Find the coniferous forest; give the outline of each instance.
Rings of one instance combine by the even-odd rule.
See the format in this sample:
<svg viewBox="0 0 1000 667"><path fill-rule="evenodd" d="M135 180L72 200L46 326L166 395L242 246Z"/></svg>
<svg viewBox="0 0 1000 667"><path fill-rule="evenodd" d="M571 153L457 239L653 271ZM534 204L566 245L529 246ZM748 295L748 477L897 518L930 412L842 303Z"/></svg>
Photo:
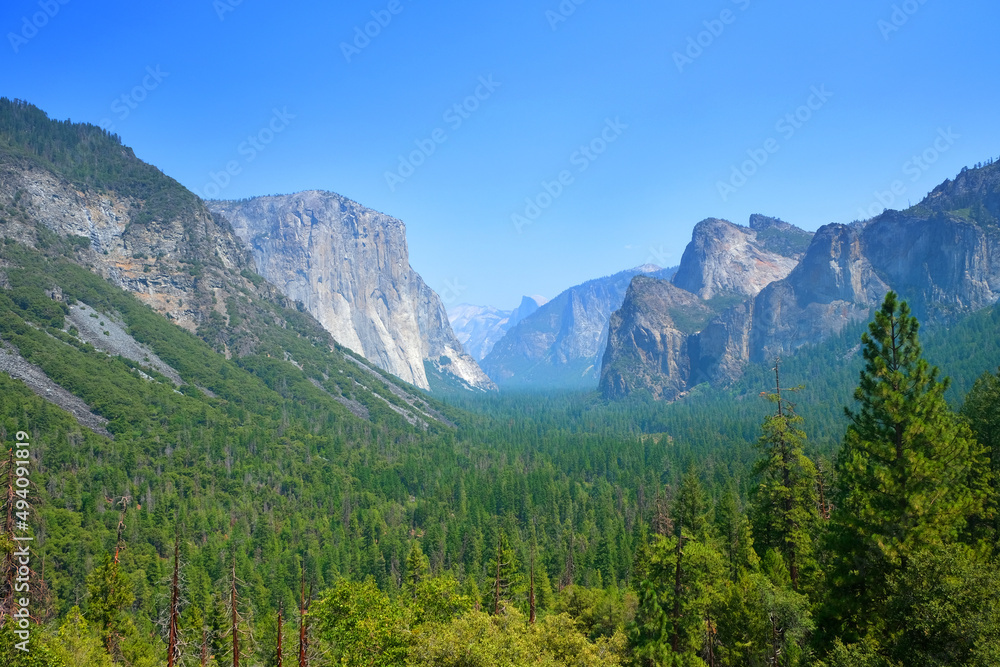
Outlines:
<svg viewBox="0 0 1000 667"><path fill-rule="evenodd" d="M996 306L923 330L905 302L890 292L869 320L773 364L751 365L736 384L724 389L702 385L669 405L643 395L611 403L592 393L419 394L425 420L412 420L413 388L363 365L292 304L263 300L246 287L226 316L212 316L192 334L80 264L90 240L47 231L17 195L0 210L5 235L0 250L0 364L17 355L82 403L60 408L6 372L0 373L0 437L4 441L0 597L0 664L4 667L301 665L511 665L908 666L1000 664L1000 311ZM118 139L92 127L53 123L22 106L0 120L4 159L20 168L50 170L83 189L129 189L136 194L136 221L188 215L198 200L120 147ZM176 382L151 360L110 353L86 339L72 319L83 307L105 338L121 329L179 375ZM254 343L241 355L221 354L219 342L246 336L250 319ZM33 539L29 563L22 557L24 535Z"/></svg>
<svg viewBox="0 0 1000 667"><path fill-rule="evenodd" d="M759 367L727 392L706 391L671 406L644 400L608 404L589 394L456 397L435 407L455 425L415 429L391 412L360 423L303 378L307 372L264 355L229 361L116 288L59 256L73 250L57 240L45 254L9 242L1 249L11 285L0 297L3 339L107 418L107 436L95 433L6 375L0 375L4 442L26 429L31 448L30 516L40 548L31 564L37 601L30 654L15 652L15 621L4 625L2 654L9 665L297 664L412 665L578 664L693 665L993 665L1000 654L996 461L1000 375L989 372L952 383L943 373L996 361L996 308L921 337L908 307L890 294L869 325L769 368ZM74 337L63 317L76 300L120 315L127 326L192 381L181 390L144 378L138 364L104 354ZM20 506L15 484L6 485L4 603L11 610L18 569L11 537ZM311 362L328 375L345 371L319 352ZM853 335L861 351L830 371ZM18 462L10 446L3 476L13 479ZM60 285L65 301L56 303L44 292Z"/></svg>

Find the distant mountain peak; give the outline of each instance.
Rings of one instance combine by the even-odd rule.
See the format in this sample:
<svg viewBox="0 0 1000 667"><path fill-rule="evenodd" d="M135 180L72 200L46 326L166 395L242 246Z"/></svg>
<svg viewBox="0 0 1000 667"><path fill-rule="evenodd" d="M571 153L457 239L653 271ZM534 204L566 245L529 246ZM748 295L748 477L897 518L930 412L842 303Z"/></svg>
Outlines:
<svg viewBox="0 0 1000 667"><path fill-rule="evenodd" d="M646 274L658 272L663 270L663 268L657 265L651 263L647 263L636 267L631 270L633 271Z"/></svg>

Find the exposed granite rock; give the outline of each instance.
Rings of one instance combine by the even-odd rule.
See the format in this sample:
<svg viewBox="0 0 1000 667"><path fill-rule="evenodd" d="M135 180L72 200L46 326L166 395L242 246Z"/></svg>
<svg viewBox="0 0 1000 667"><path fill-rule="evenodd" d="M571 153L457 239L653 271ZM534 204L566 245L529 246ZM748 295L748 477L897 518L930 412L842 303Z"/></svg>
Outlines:
<svg viewBox="0 0 1000 667"><path fill-rule="evenodd" d="M776 218L754 214L747 228L720 219L707 219L697 224L670 287L635 278L620 310L613 318L601 375L601 391L607 398L620 397L641 389L649 390L654 397L671 400L702 381L722 383L739 374L750 355L754 297L773 283L793 272L813 235Z"/></svg>
<svg viewBox="0 0 1000 667"><path fill-rule="evenodd" d="M191 192L175 207L179 214L165 218L144 216L144 202L136 197L109 191L81 190L59 176L25 159L0 152L0 205L19 212L4 224L3 235L30 247L39 247L38 223L61 237L75 237L81 240L74 259L121 288L125 289L177 324L193 332L209 320L213 310L225 316L225 299L244 292L267 298L279 297L273 288L260 289L240 274L253 269L252 257L242 247L226 221L211 214ZM242 343L248 348L236 353L249 352L256 340L250 331Z"/></svg>
<svg viewBox="0 0 1000 667"><path fill-rule="evenodd" d="M758 230L739 226L724 220L706 219L694 227L692 240L685 249L680 266L673 280L675 285L706 300L719 296L754 296L767 285L788 275L798 262L796 257L768 250L757 239ZM777 229L779 221L756 216L755 222L759 229Z"/></svg>
<svg viewBox="0 0 1000 667"><path fill-rule="evenodd" d="M692 334L676 321L682 317L702 315L707 318L712 312L697 296L675 286L668 281L637 275L631 282L622 307L610 317L608 344L603 360L600 388L606 398L620 398L641 389L649 390L655 399L672 400L687 389L691 362L689 343Z"/></svg>
<svg viewBox="0 0 1000 667"><path fill-rule="evenodd" d="M135 362L141 366L153 369L166 377L177 386L183 385L184 381L176 370L161 359L147 346L135 340L125 329L122 323L108 314L98 312L84 304L79 303L69 307L69 312L67 318L69 326L77 327L77 338L113 356L119 355Z"/></svg>
<svg viewBox="0 0 1000 667"><path fill-rule="evenodd" d="M220 201L208 202L209 207L229 220L239 238L252 251L259 273L288 297L300 302L340 343L402 379L423 388L429 388L425 360L441 372L455 377L472 389L494 389L494 385L465 352L453 332L440 299L409 265L404 223L330 192L308 191L291 195L264 197L235 202Z"/></svg>
<svg viewBox="0 0 1000 667"><path fill-rule="evenodd" d="M890 211L862 224L831 224L818 229L801 260L787 275L756 289L760 282L777 274L760 271L760 246L793 254L802 237L780 221L755 215L750 222L755 237L722 221L709 220L699 224L674 282L710 299L724 290L732 291L742 275L747 282L746 299L723 310L686 341L686 347L676 342L673 353L686 350L689 360L673 359L664 366L665 353L649 354L649 342L656 335L674 340L676 332L668 319L657 320L651 309L669 307L636 290L632 297L644 300L644 324L660 327L659 331L637 337L628 326L617 329L625 338L609 341L609 359L645 359L646 363L629 366L632 380L616 379L614 368L605 370L610 380L601 383L606 396L617 396L633 386L647 389L667 399L702 381L726 384L740 377L747 361L766 362L839 333L849 324L867 320L890 288L907 301L921 321L945 321L989 306L1000 300L1000 229L995 220L1000 208L1000 163L978 169L968 170L937 188L920 204L904 212ZM626 299L622 312L627 314L640 307ZM643 343L644 350L629 351Z"/></svg>
<svg viewBox="0 0 1000 667"><path fill-rule="evenodd" d="M74 417L79 424L99 434L113 439L113 435L107 429L108 419L93 413L85 402L62 387L49 378L42 369L24 359L14 345L5 341L0 341L0 371L25 384L38 396L63 409Z"/></svg>
<svg viewBox="0 0 1000 667"><path fill-rule="evenodd" d="M717 374L719 380L732 380L740 375L742 365L746 360L763 361L791 352L805 344L817 342L838 332L851 322L867 319L871 308L879 302L889 288L880 278L863 252L859 228L832 223L818 230L805 257L788 277L765 288L751 304L752 316L748 322L750 345L742 359L726 363L726 370Z"/></svg>

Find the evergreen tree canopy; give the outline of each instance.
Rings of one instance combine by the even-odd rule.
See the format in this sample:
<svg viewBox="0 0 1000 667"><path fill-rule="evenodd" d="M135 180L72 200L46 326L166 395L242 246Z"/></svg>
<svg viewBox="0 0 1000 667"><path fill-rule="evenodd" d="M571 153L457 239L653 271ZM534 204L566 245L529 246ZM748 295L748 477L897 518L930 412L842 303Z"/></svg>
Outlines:
<svg viewBox="0 0 1000 667"><path fill-rule="evenodd" d="M949 384L923 359L917 334L919 325L905 302L900 303L893 292L889 292L862 339L865 364L855 396L857 407L846 411L850 421L843 447L837 461L839 484L832 529L833 568L828 610L849 638L870 632L889 576L906 567L908 558L920 548L955 542L969 519L982 510L985 482L975 476L982 466L982 450L967 427L950 409L943 396Z"/></svg>
<svg viewBox="0 0 1000 667"><path fill-rule="evenodd" d="M761 477L756 496L755 518L757 542L761 549L776 548L783 556L790 575L792 587L799 590L800 572L815 570L812 535L818 521L818 502L816 496L816 469L803 451L806 436L800 427L804 420L794 413L793 405L783 397L777 365L775 366L776 390L767 397L776 404L776 412L765 419L762 428L762 434L757 444L761 457L754 471Z"/></svg>

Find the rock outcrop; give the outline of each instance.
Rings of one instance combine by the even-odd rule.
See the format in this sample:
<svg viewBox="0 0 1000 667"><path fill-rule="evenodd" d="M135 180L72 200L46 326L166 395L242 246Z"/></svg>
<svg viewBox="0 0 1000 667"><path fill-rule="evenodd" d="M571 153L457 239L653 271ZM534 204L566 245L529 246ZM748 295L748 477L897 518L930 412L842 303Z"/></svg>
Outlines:
<svg viewBox="0 0 1000 667"><path fill-rule="evenodd" d="M727 223L711 220L699 224L674 283L710 300L724 291L735 292L741 275L747 280L746 298L723 309L686 341L687 360L673 360L665 367L661 358L645 354L649 364L633 365L631 382L622 381L616 359L641 357L639 351L629 351L636 336L624 327L621 340L610 340L601 387L606 397L619 396L632 385L669 400L703 380L723 385L738 378L747 362L767 362L839 333L849 324L867 320L890 288L907 301L920 320L945 322L1000 301L1000 162L966 171L939 186L920 204L904 212L888 211L866 223L826 225L817 231L803 256L797 253L802 236L788 231L780 221L755 216L752 222L756 246L748 249L750 234L732 230ZM798 264L784 276L766 272L776 265L757 253L762 246L767 252L784 252ZM660 319L658 337L673 340L677 331L673 319ZM640 307L626 299L623 314ZM757 290L768 276L778 277ZM656 318L647 311L646 321L656 323Z"/></svg>
<svg viewBox="0 0 1000 667"><path fill-rule="evenodd" d="M621 309L610 317L608 343L603 360L601 387L606 398L619 398L643 389L649 390L655 399L673 398L685 391L691 368L690 340L693 332L686 331L685 322L702 315L706 320L711 314L711 309L697 296L666 281L639 275L632 279Z"/></svg>
<svg viewBox="0 0 1000 667"><path fill-rule="evenodd" d="M267 299L278 296L274 289L257 286L243 274L253 271L253 260L232 232L227 222L207 211L198 198L167 177L155 171L165 190L144 198L133 192L109 188L101 190L82 187L28 158L0 151L0 207L8 208L2 235L34 248L47 244L39 232L39 225L58 236L75 239L75 261L90 268L115 285L135 294L138 298L179 325L194 333L213 318L213 312L226 319L226 301L247 294ZM252 331L247 331L234 355L252 351L256 342ZM129 162L154 170L131 156L131 151L121 147Z"/></svg>
<svg viewBox="0 0 1000 667"><path fill-rule="evenodd" d="M294 195L259 197L241 201L208 201L209 207L231 223L237 236L252 253L259 273L286 296L301 303L339 342L395 376L425 389L430 387L428 372L451 376L470 388L487 390L495 387L455 337L440 299L410 266L404 224L398 220L366 208L334 193L308 190Z"/></svg>
<svg viewBox="0 0 1000 667"><path fill-rule="evenodd" d="M770 250L757 239L758 229L738 226L725 220L708 219L696 224L691 241L685 250L678 270L673 280L675 285L706 300L721 296L754 296L767 285L788 275L798 262L797 256ZM779 224L794 230L790 224L756 215L752 221L761 229L780 229Z"/></svg>
<svg viewBox="0 0 1000 667"><path fill-rule="evenodd" d="M483 369L502 388L561 389L593 389L598 382L602 357L608 342L608 326L612 313L621 306L630 282L634 276L643 274L667 279L675 270L646 265L606 277L592 280L564 291L508 331L482 362Z"/></svg>

